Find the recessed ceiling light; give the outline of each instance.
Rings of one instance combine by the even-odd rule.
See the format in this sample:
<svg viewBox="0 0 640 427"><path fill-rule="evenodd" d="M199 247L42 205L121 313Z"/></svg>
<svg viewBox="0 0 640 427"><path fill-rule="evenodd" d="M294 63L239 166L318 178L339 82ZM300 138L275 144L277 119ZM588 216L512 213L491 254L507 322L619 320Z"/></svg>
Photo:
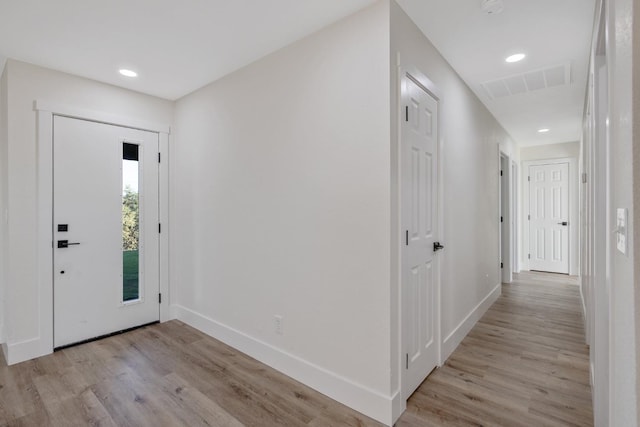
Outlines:
<svg viewBox="0 0 640 427"><path fill-rule="evenodd" d="M119 72L122 75L128 77L137 77L137 72L127 69L120 69Z"/></svg>
<svg viewBox="0 0 640 427"><path fill-rule="evenodd" d="M546 128L541 128L543 129L540 129L539 128L538 133L546 133L550 131L550 129Z"/></svg>
<svg viewBox="0 0 640 427"><path fill-rule="evenodd" d="M509 63L519 62L519 61L523 60L526 56L525 54L521 53L517 53L506 58L505 61Z"/></svg>

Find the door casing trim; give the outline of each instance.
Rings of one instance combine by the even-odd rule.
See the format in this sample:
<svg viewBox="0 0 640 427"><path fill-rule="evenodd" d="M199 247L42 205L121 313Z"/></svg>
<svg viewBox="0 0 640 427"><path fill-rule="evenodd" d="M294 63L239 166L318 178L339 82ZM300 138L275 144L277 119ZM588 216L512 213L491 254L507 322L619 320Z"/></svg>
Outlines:
<svg viewBox="0 0 640 427"><path fill-rule="evenodd" d="M512 246L513 242L514 225L515 221L512 217L513 211L513 192L511 171L512 157L500 147L498 147L498 173L499 177L498 184L498 192L499 196L498 211L503 220L500 224L499 230L499 258L496 262L504 265L500 270L501 283L511 283L513 275L513 259L512 261L513 250ZM503 184L506 183L506 209L503 205L503 200L505 197L503 193ZM505 222L507 233L506 239L502 234ZM502 169L502 159L504 158L507 164L506 169ZM507 246L503 247L503 240L506 240Z"/></svg>
<svg viewBox="0 0 640 427"><path fill-rule="evenodd" d="M159 169L159 216L161 224L159 265L160 291L163 296L160 306L160 322L169 321L169 232L169 144L170 126L145 122L130 118L65 105L53 104L45 101L37 100L33 103L36 114L37 169L37 237L38 323L39 329L37 337L30 341L36 341L37 345L30 346L30 351L20 351L18 359L8 358L11 364L52 353L54 348L53 301L53 169L53 118L55 115L78 119L159 133L159 148L162 160Z"/></svg>

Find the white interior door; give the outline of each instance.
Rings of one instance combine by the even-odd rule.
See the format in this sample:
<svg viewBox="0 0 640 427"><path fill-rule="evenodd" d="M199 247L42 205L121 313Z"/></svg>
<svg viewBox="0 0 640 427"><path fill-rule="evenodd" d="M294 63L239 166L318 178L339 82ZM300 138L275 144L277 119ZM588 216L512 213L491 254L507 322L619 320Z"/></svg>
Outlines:
<svg viewBox="0 0 640 427"><path fill-rule="evenodd" d="M558 163L556 164L530 165L529 170L530 183L529 196L530 202L529 206L530 212L529 227L530 254L529 269L534 270L569 274L569 268L569 172L569 163Z"/></svg>
<svg viewBox="0 0 640 427"><path fill-rule="evenodd" d="M436 332L437 322L437 308L436 267L434 261L434 247L437 222L437 166L438 102L410 78L405 77L402 84L403 110L401 146L401 211L403 229L402 258L403 339L405 352L403 386L403 396L408 398L438 364L438 345Z"/></svg>
<svg viewBox="0 0 640 427"><path fill-rule="evenodd" d="M54 252L54 347L60 347L159 320L158 153L158 134L88 121L54 116L54 216L53 220Z"/></svg>

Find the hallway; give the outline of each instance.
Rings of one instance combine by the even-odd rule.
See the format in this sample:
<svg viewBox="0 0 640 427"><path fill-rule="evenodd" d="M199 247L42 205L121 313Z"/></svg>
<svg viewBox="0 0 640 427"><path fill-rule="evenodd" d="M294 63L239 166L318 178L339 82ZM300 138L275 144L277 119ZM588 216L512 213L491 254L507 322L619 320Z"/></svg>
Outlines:
<svg viewBox="0 0 640 427"><path fill-rule="evenodd" d="M129 333L66 349L44 357L8 367L0 363L0 425L143 425L354 426L379 424L178 321L173 321L140 329ZM514 426L587 426L592 424L587 349L584 343L578 291L574 278L540 273L518 274L512 285L504 285L502 296L476 326L443 367L434 372L409 400L407 410L396 426L487 425Z"/></svg>
<svg viewBox="0 0 640 427"><path fill-rule="evenodd" d="M396 426L455 425L548 426L591 426L593 422L589 373L589 349L584 343L584 331L580 303L579 288L575 277L545 273L524 272L515 276L512 284L503 286L502 295L479 322L445 364L428 378L408 401L407 410Z"/></svg>

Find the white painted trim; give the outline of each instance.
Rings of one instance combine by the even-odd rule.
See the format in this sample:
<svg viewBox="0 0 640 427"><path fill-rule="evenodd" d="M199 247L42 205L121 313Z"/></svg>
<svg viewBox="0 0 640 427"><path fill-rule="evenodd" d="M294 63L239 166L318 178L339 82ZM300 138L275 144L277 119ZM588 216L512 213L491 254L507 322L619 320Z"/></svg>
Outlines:
<svg viewBox="0 0 640 427"><path fill-rule="evenodd" d="M404 412L406 409L406 399L403 398L402 393L400 388L393 393L392 398L392 425L396 425L395 424Z"/></svg>
<svg viewBox="0 0 640 427"><path fill-rule="evenodd" d="M588 316L585 297L583 289L583 281L582 276L579 276L578 280L578 284L580 292L580 297L582 310L583 320L585 326L585 344L590 345L588 341L588 333L586 333L588 331L587 327L588 323Z"/></svg>
<svg viewBox="0 0 640 427"><path fill-rule="evenodd" d="M445 339L443 343L443 355L445 356L445 360L449 357L475 325L482 317L486 312L501 295L501 282L494 287L494 288L460 323Z"/></svg>
<svg viewBox="0 0 640 427"><path fill-rule="evenodd" d="M52 353L54 344L53 335L53 183L53 116L57 115L142 130L157 132L160 137L160 148L167 165L161 168L160 193L168 200L168 142L169 126L144 123L137 120L94 111L74 108L69 106L52 104L41 101L34 101L37 124L37 231L38 299L39 333L38 337L17 343L7 343L3 348L7 362L11 364ZM160 261L168 261L168 202L159 212L167 224L167 232L161 238ZM168 262L161 263L160 289L169 296ZM168 320L169 298L165 298L160 308L160 321Z"/></svg>
<svg viewBox="0 0 640 427"><path fill-rule="evenodd" d="M170 255L170 227L169 208L170 204L169 181L169 165L170 161L169 148L169 135L166 133L159 133L159 150L161 157L159 168L159 219L161 226L161 232L159 238L159 268L160 292L162 296L162 300L160 306L160 321L163 322L170 320L169 305L171 299L169 283L170 279L169 273Z"/></svg>
<svg viewBox="0 0 640 427"><path fill-rule="evenodd" d="M498 146L498 191L499 197L498 210L499 216L503 216L503 221L499 225L499 230L498 237L500 250L498 263L503 263L503 267L499 271L502 283L512 283L512 239L513 231L511 222L512 208L513 201L511 183L511 157ZM507 204L506 209L502 206L503 198L502 189L503 180L506 180L507 192ZM502 232L505 222L507 230L506 237L507 242L506 249L502 247L503 239ZM502 159L506 160L507 166L505 170L502 169ZM499 175L502 170L503 176Z"/></svg>
<svg viewBox="0 0 640 427"><path fill-rule="evenodd" d="M390 319L392 328L390 340L392 344L391 351L392 370L391 375L392 382L391 387L395 387L394 398L392 406L392 418L394 422L399 418L406 409L406 401L402 394L402 350L403 346L402 289L402 228L401 205L402 198L401 157L402 148L401 144L402 96L402 73L400 52L396 52L396 77L395 82L396 88L395 99L391 99L391 106L396 105L396 119L395 140L393 134L391 142L392 149L391 154L391 181L395 195L392 191L391 210L392 214L391 221L391 240L392 244L391 251L393 258L391 263L392 279L390 285L392 290L391 299L392 304L395 303L395 307L391 307L392 317L395 308L395 316ZM395 301L392 295L395 290ZM392 242L398 242L395 246ZM392 327L395 320L395 328ZM393 358L394 352L397 357Z"/></svg>
<svg viewBox="0 0 640 427"><path fill-rule="evenodd" d="M521 219L520 221L519 207L520 183L519 164L513 159L510 166L511 170L511 178L512 200L512 242L511 240L512 248L512 266L513 270L512 273L520 273L520 265L519 234Z"/></svg>
<svg viewBox="0 0 640 427"><path fill-rule="evenodd" d="M392 419L394 423L406 409L406 401L403 397L402 390L403 377L402 370L403 328L402 305L402 228L401 205L402 199L401 156L402 148L401 144L402 98L402 73L400 52L396 52L396 77L395 82L396 88L395 99L391 99L391 106L396 105L396 123L395 136L392 135L391 144L392 148L391 157L391 181L395 195L392 190L391 210L392 214L391 221L391 240L392 244L391 251L393 258L391 263L392 279L390 285L392 290L391 299L392 304L395 303L395 307L391 307L392 317L395 309L395 316L391 318L391 359L392 363L391 370L392 387L396 388L392 405ZM395 301L392 295L395 290ZM394 354L398 357L393 358Z"/></svg>
<svg viewBox="0 0 640 427"><path fill-rule="evenodd" d="M34 103L34 111L44 111L52 113L56 115L92 121L106 124L110 124L129 128L167 134L171 134L171 129L169 125L153 123L148 122L103 112L73 107L69 105L53 103L43 100L36 100Z"/></svg>
<svg viewBox="0 0 640 427"><path fill-rule="evenodd" d="M421 86L428 93L440 103L442 98L441 93L436 84L431 81L428 77L421 72L414 66L406 66L401 68L400 78L404 78L406 76L410 76L414 82ZM440 107L439 110L440 113Z"/></svg>
<svg viewBox="0 0 640 427"><path fill-rule="evenodd" d="M569 275L579 275L579 251L580 244L578 239L579 233L579 223L580 225L578 195L580 188L578 170L578 158L558 158L556 159L547 159L523 161L521 175L523 178L529 176L529 167L539 165L569 163L569 174L568 178L569 182ZM523 179L523 205L522 220L525 225L523 228L523 246L526 252L523 254L523 270L530 270L529 261L528 257L524 257L524 255L530 253L529 230L529 221L524 217L530 214L529 201L529 196L530 182Z"/></svg>
<svg viewBox="0 0 640 427"><path fill-rule="evenodd" d="M396 396L388 396L364 386L257 339L208 317L179 305L172 305L171 310L173 315L181 321L211 336L306 385L388 426L392 426L392 409Z"/></svg>
<svg viewBox="0 0 640 427"><path fill-rule="evenodd" d="M39 336L40 344L38 348L34 348L29 358L35 358L53 352L54 341L53 304L53 178L53 113L46 111L37 111L37 128L36 137L38 142L36 147L37 153L37 234L38 296ZM21 356L13 356L12 352L15 347L10 343L8 347L9 355L8 361L21 359L28 354L21 350L17 350Z"/></svg>
<svg viewBox="0 0 640 427"><path fill-rule="evenodd" d="M50 351L41 355L43 346L42 344L44 340L40 337L34 338L14 343L3 343L3 349L7 365L13 365L40 356L51 353Z"/></svg>

